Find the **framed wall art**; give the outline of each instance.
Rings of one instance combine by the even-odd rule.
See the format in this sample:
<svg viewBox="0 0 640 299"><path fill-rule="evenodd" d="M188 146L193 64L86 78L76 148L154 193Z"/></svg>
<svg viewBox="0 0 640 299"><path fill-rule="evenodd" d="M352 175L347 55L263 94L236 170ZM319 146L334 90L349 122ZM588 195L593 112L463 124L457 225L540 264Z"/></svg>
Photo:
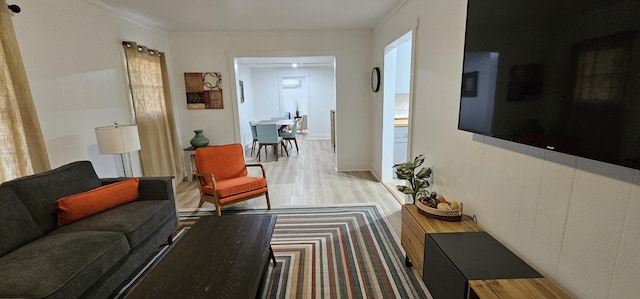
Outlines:
<svg viewBox="0 0 640 299"><path fill-rule="evenodd" d="M240 102L241 104L245 102L244 93L244 85L242 80L239 80L240 96Z"/></svg>
<svg viewBox="0 0 640 299"><path fill-rule="evenodd" d="M464 73L462 77L462 87L461 96L464 97L476 97L477 95L477 89L478 71L476 71L472 72Z"/></svg>
<svg viewBox="0 0 640 299"><path fill-rule="evenodd" d="M222 82L222 77L220 72L190 72L188 73L184 73L187 105L187 109L223 109L223 94L221 86Z"/></svg>

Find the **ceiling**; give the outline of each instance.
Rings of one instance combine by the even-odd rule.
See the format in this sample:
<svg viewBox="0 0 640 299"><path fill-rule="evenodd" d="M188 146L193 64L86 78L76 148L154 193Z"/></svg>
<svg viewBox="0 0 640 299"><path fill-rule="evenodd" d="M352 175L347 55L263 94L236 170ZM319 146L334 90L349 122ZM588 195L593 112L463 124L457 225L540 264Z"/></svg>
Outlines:
<svg viewBox="0 0 640 299"><path fill-rule="evenodd" d="M289 31L312 30L369 30L382 20L398 5L407 0L189 0L185 1L165 0L86 0L93 2L101 2L113 8L132 20L170 32L248 31Z"/></svg>

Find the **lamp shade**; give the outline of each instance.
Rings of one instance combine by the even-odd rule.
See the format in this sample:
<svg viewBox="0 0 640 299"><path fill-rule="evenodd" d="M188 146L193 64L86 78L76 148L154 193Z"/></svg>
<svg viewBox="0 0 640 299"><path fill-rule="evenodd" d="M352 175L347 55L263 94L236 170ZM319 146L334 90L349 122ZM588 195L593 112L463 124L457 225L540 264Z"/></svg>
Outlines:
<svg viewBox="0 0 640 299"><path fill-rule="evenodd" d="M140 144L137 125L118 125L116 126L108 126L95 128L98 147L101 154L120 154L140 150Z"/></svg>

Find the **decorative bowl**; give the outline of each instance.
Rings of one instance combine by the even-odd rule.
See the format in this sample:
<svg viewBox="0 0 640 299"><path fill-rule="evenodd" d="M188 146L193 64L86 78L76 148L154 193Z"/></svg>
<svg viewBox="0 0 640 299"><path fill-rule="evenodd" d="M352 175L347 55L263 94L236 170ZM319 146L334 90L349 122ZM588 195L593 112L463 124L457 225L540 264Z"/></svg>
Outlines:
<svg viewBox="0 0 640 299"><path fill-rule="evenodd" d="M448 211L440 210L428 206L419 201L416 201L416 206L418 211L422 214L429 218L452 222L460 222L462 219L463 204L459 203L460 208L456 210L452 210Z"/></svg>

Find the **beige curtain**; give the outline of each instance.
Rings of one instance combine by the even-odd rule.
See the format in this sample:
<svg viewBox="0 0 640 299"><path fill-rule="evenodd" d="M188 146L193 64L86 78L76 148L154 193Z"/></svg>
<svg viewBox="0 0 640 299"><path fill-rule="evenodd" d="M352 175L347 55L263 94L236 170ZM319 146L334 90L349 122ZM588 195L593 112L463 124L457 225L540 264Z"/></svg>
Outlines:
<svg viewBox="0 0 640 299"><path fill-rule="evenodd" d="M50 169L50 165L36 112L14 30L6 1L0 0L0 162L2 169L0 173L0 183L14 178L44 171Z"/></svg>
<svg viewBox="0 0 640 299"><path fill-rule="evenodd" d="M167 110L167 116L170 134L173 140L173 147L174 159L176 162L174 166L175 168L175 173L179 175L176 176L178 182L182 181L183 177L182 173L183 169L183 150L178 143L177 132L177 128L174 115L171 95L169 85L168 72L166 62L166 56L162 52L160 57L161 61L161 67L163 83L163 88L165 101L165 105Z"/></svg>
<svg viewBox="0 0 640 299"><path fill-rule="evenodd" d="M182 161L179 157L180 150L178 144L168 84L166 73L166 66L163 67L164 60L160 52L138 45L134 42L123 42L127 65L129 81L136 121L139 131L141 147L140 154L144 176L174 176L179 183L182 179Z"/></svg>

